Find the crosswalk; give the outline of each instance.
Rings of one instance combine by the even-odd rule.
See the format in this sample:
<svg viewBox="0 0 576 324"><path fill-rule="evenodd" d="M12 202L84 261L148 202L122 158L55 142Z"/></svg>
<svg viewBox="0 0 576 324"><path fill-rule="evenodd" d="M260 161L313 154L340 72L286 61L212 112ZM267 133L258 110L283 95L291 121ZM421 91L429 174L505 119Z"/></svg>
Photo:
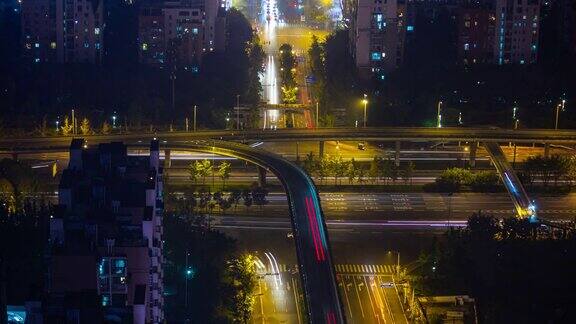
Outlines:
<svg viewBox="0 0 576 324"><path fill-rule="evenodd" d="M391 274L395 273L396 269L396 265L366 264L336 264L335 267L336 272L340 274ZM278 268L279 272L288 272L293 270L297 267L284 264L278 264Z"/></svg>
<svg viewBox="0 0 576 324"><path fill-rule="evenodd" d="M338 264L334 266L337 273L346 274L391 274L395 272L395 267L397 266L391 265L377 265L355 264Z"/></svg>

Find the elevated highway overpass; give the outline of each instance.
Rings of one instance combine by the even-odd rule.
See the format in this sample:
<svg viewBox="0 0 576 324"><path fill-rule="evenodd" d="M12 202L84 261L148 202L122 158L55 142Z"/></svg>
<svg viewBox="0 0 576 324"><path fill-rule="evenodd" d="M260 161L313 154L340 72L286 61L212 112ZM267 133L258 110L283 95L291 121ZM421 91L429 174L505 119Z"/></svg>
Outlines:
<svg viewBox="0 0 576 324"><path fill-rule="evenodd" d="M92 143L115 141L122 141L128 143L150 140L155 137L168 141L182 141L200 139L214 139L239 142L252 141L327 141L331 140L350 141L389 141L412 142L462 142L539 143L571 145L576 144L576 130L560 130L538 129L515 130L492 128L452 128L390 127L372 128L333 128L299 129L257 130L244 130L240 131L228 130L218 130L191 132L171 132L147 133L135 132L105 135L82 136ZM23 149L29 147L67 146L72 137L31 137L15 138L5 137L0 140L0 148L7 149Z"/></svg>
<svg viewBox="0 0 576 324"><path fill-rule="evenodd" d="M180 145L191 145L194 141L203 140L219 140L244 143L261 141L278 142L318 141L320 146L320 154L322 154L324 141L365 141L396 142L396 163L399 164L400 148L401 142L470 142L469 160L470 166L475 166L476 154L478 143L484 145L510 194L511 199L521 217L529 216L533 214L531 202L499 147L498 143L508 143L529 144L536 143L545 144L576 145L576 131L572 130L529 129L523 130L517 130L494 128L464 128L382 127L380 128L329 128L307 129L251 130L236 131L232 130L220 130L189 132L137 133L84 136L90 144L114 141L121 141L127 144L135 144L144 143L154 138L161 138L165 147L176 147ZM30 137L26 138L6 138L0 139L0 153L16 153L58 152L68 145L72 137Z"/></svg>

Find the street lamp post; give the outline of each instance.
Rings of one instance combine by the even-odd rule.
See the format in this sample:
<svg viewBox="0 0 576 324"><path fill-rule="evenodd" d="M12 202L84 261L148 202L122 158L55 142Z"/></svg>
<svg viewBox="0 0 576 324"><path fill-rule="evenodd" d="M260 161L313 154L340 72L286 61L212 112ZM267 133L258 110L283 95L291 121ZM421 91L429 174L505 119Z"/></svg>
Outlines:
<svg viewBox="0 0 576 324"><path fill-rule="evenodd" d="M364 94L364 98L363 98L362 102L364 106L364 114L363 127L366 128L367 124L367 106L368 102L367 98L367 94Z"/></svg>
<svg viewBox="0 0 576 324"><path fill-rule="evenodd" d="M197 115L197 107L198 106L194 105L193 116L193 131L196 132Z"/></svg>
<svg viewBox="0 0 576 324"><path fill-rule="evenodd" d="M237 99L236 112L237 125L237 129L240 130L240 119L239 115L240 109L239 103L240 95L237 95Z"/></svg>
<svg viewBox="0 0 576 324"><path fill-rule="evenodd" d="M72 125L73 129L72 130L74 135L76 135L76 125L75 114L75 110L73 109L71 110L72 120Z"/></svg>
<svg viewBox="0 0 576 324"><path fill-rule="evenodd" d="M566 100L564 99L562 99L561 103L559 103L556 107L555 125L555 129L557 130L558 128L559 118L559 114L560 110L564 111Z"/></svg>
<svg viewBox="0 0 576 324"><path fill-rule="evenodd" d="M437 127L440 128L442 127L442 119L441 110L443 102L441 101L439 101L437 107Z"/></svg>
<svg viewBox="0 0 576 324"><path fill-rule="evenodd" d="M116 112L114 112L112 118L113 124L113 128L116 128L116 121L117 119Z"/></svg>
<svg viewBox="0 0 576 324"><path fill-rule="evenodd" d="M316 101L316 128L320 127L319 126L319 103L320 102Z"/></svg>
<svg viewBox="0 0 576 324"><path fill-rule="evenodd" d="M517 114L518 114L518 110L517 106L514 106L513 109L513 114L514 130L517 130L519 125L519 120ZM515 141L514 146L513 155L513 159L512 166L514 167L515 165L517 149L517 145Z"/></svg>
<svg viewBox="0 0 576 324"><path fill-rule="evenodd" d="M388 251L388 253L396 253L397 255L397 257L396 272L398 276L400 273L400 252L398 251Z"/></svg>

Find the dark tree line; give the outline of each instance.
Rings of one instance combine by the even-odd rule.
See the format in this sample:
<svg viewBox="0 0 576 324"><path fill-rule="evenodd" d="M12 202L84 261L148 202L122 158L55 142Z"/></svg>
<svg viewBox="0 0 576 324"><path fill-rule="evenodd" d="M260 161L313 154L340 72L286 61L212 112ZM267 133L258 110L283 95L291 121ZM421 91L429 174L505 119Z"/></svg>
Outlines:
<svg viewBox="0 0 576 324"><path fill-rule="evenodd" d="M424 295L444 295L467 294L476 299L479 321L485 323L537 323L552 322L563 323L574 322L576 314L573 306L576 302L574 291L576 284L572 268L573 261L576 257L576 236L574 230L568 231L553 230L525 220L510 218L500 220L490 215L479 213L469 218L467 228L461 230L451 229L443 239L438 241L426 252L422 254L419 261L420 267L414 271L417 289Z"/></svg>
<svg viewBox="0 0 576 324"><path fill-rule="evenodd" d="M256 275L254 261L251 255L239 251L236 241L228 236L218 231L206 230L196 226L186 218L172 215L164 218L164 228L166 240L165 255L167 262L165 269L165 289L169 293L166 299L166 309L167 319L172 322L184 322L188 319L193 323L246 323L250 316L254 301L253 296L256 283ZM188 289L188 301L186 305L186 289Z"/></svg>
<svg viewBox="0 0 576 324"><path fill-rule="evenodd" d="M105 62L101 65L79 64L28 64L18 60L0 63L0 113L0 123L5 129L17 128L27 133L34 133L40 127L53 129L58 115L61 123L73 108L77 115L90 120L97 129L105 121L111 124L113 112L117 113L117 124L123 128L153 128L173 122L176 129L184 129L184 117L192 118L193 106L198 106L198 126L213 127L225 127L225 116L235 104L238 94L242 105L255 106L260 102L261 87L257 74L262 71L264 54L258 38L247 19L238 10L232 9L227 12L227 46L224 52L205 54L198 72L193 69L179 68L174 72L170 67L158 68L137 64L137 53L130 48L132 43L126 40L134 35L131 30L120 32L123 28L116 28L115 33L106 33L106 37L116 44L126 44L108 49ZM134 23L131 15L118 10L111 22L121 26ZM175 76L174 87L175 111L171 111L172 103L172 72Z"/></svg>

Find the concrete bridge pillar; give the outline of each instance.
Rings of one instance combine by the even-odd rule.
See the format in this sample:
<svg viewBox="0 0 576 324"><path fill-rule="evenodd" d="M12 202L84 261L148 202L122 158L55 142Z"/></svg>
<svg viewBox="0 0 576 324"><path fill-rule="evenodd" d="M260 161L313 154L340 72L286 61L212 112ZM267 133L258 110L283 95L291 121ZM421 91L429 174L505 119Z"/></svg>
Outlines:
<svg viewBox="0 0 576 324"><path fill-rule="evenodd" d="M395 144L395 166L400 166L400 157L401 143L400 141L396 141Z"/></svg>
<svg viewBox="0 0 576 324"><path fill-rule="evenodd" d="M478 145L478 142L474 141L470 143L469 158L469 166L473 168L475 168L476 164L476 157Z"/></svg>
<svg viewBox="0 0 576 324"><path fill-rule="evenodd" d="M258 166L258 183L260 187L265 187L266 185L266 177L267 171L265 168Z"/></svg>
<svg viewBox="0 0 576 324"><path fill-rule="evenodd" d="M164 168L167 169L171 167L171 150L167 149L164 152Z"/></svg>
<svg viewBox="0 0 576 324"><path fill-rule="evenodd" d="M550 153L550 145L549 143L545 143L544 148L544 155L545 157L549 157Z"/></svg>
<svg viewBox="0 0 576 324"><path fill-rule="evenodd" d="M320 141L319 144L319 158L322 158L324 154L324 141Z"/></svg>

